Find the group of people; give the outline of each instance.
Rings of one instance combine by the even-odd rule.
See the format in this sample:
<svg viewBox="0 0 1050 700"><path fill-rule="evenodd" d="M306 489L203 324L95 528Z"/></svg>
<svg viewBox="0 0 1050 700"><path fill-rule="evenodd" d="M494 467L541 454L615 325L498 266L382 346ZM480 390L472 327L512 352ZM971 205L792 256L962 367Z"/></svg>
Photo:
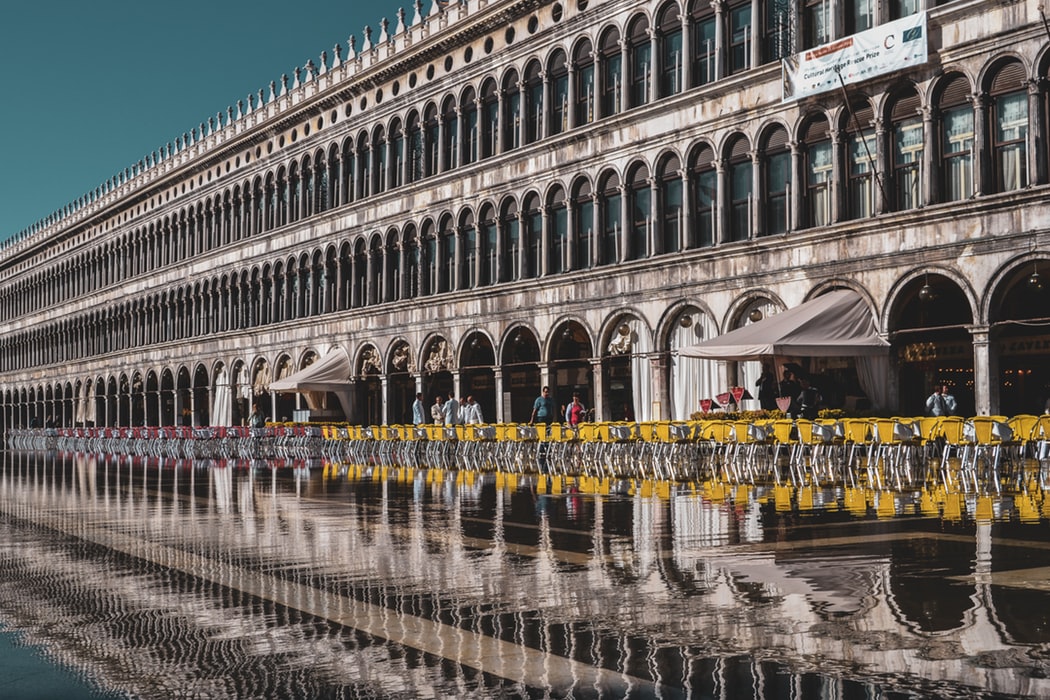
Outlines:
<svg viewBox="0 0 1050 700"><path fill-rule="evenodd" d="M778 381L770 364L765 362L762 367L762 372L756 383L761 408L765 410L781 409L778 399L786 399L787 407L782 409L787 414L792 417L812 420L818 417L823 400L819 391L806 376L798 376L790 368L784 367L782 378Z"/></svg>
<svg viewBox="0 0 1050 700"><path fill-rule="evenodd" d="M423 392L418 392L412 407L413 424L420 425L428 422L438 425L479 424L484 422L481 406L477 403L472 395L456 399L453 392L448 393L447 398L440 394L436 395L434 404L431 405L429 412L430 420L427 422L427 413L423 398Z"/></svg>
<svg viewBox="0 0 1050 700"><path fill-rule="evenodd" d="M554 399L550 396L549 387L544 386L539 397L535 401L530 419L530 424L541 423L548 425L555 422L558 412ZM565 406L563 413L564 422L572 426L577 426L586 419L588 413L578 392L574 392L570 403Z"/></svg>

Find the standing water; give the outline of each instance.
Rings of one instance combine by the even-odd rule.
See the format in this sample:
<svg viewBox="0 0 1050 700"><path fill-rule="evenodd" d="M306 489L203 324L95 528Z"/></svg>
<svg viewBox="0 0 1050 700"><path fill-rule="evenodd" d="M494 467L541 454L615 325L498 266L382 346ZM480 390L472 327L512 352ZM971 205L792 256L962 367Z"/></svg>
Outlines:
<svg viewBox="0 0 1050 700"><path fill-rule="evenodd" d="M790 698L1047 697L1050 693L1050 502L1039 488L1011 497L949 492L942 487L876 491L861 488L725 485L386 467L307 461L186 460L38 452L2 452L0 466L0 634L21 653L0 655L0 678L36 677L36 685L0 686L2 697L27 697L56 679L71 677L82 693L63 697L212 698Z"/></svg>

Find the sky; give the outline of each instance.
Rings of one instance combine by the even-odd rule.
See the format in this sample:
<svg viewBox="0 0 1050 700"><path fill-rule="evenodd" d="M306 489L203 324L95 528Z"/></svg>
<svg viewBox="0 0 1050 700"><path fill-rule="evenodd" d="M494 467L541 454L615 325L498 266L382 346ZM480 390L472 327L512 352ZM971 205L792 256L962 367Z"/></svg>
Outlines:
<svg viewBox="0 0 1050 700"><path fill-rule="evenodd" d="M365 24L378 36L381 18L388 17L392 33L398 7L404 7L408 23L414 14L413 0L312 0L302 3L268 0L12 0L0 14L0 66L4 67L0 90L0 240L4 240L98 187L106 180L230 106L267 86L312 59L317 65L324 50L332 60L334 44L342 44L344 58L349 35L355 35L360 48Z"/></svg>

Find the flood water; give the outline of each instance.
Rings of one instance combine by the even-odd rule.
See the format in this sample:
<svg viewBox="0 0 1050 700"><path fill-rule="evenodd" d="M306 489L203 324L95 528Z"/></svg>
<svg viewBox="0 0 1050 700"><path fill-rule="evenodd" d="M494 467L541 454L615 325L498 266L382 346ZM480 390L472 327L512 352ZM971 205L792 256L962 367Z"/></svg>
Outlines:
<svg viewBox="0 0 1050 700"><path fill-rule="evenodd" d="M40 663L22 670L40 683L0 688L2 697L26 697L56 676L73 674L88 697L185 698L943 698L1050 697L1050 502L1038 488L1013 495L948 494L942 489L888 491L605 480L348 465L327 462L201 461L7 451L0 454L0 630ZM0 679L11 677L14 654L0 658Z"/></svg>

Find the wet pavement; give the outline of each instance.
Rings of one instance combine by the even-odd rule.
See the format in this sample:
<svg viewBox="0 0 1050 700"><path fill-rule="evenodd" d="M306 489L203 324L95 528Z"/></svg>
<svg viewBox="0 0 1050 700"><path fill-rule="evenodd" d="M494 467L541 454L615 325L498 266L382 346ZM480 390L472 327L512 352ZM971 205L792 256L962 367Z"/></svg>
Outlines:
<svg viewBox="0 0 1050 700"><path fill-rule="evenodd" d="M314 462L167 460L115 456L0 452L0 626L41 661L19 676L73 674L98 696L157 698L763 698L1048 697L1050 693L1050 502L1038 488L1009 495L950 494L939 488L884 491L566 478ZM0 682L0 697L26 697L24 687ZM0 679L12 677L13 656L0 659Z"/></svg>

